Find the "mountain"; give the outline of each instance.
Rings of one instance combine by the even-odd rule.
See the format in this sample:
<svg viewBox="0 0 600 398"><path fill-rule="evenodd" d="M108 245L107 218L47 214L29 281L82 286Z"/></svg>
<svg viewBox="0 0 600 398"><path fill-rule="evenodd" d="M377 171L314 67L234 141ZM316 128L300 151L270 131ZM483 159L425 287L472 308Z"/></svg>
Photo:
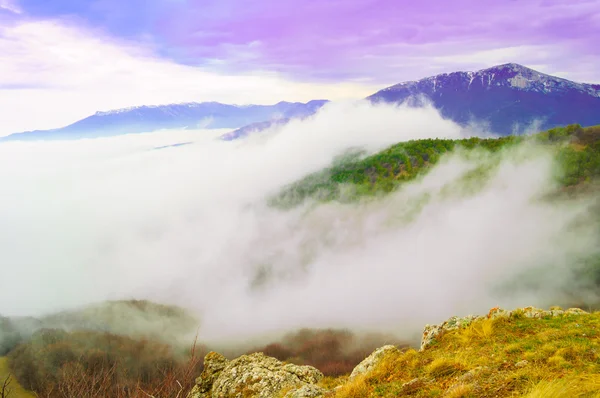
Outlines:
<svg viewBox="0 0 600 398"><path fill-rule="evenodd" d="M288 118L283 118L270 121L266 121L253 123L243 127L237 129L231 132L225 134L221 136L221 139L225 141L229 141L248 136L249 134L263 131L275 126L285 125L291 120Z"/></svg>
<svg viewBox="0 0 600 398"><path fill-rule="evenodd" d="M292 102L280 102L274 105L248 105L242 106L223 104L216 102L190 103L153 106L143 106L120 109L106 112L98 112L93 115L65 127L49 130L40 130L16 133L0 139L5 140L73 139L120 135L121 134L148 132L162 129L207 128L230 128L234 129L255 123L279 119L286 119L304 117L313 114L325 104L328 100L314 100L306 103Z"/></svg>
<svg viewBox="0 0 600 398"><path fill-rule="evenodd" d="M421 104L420 97L428 98L443 116L463 125L473 121L487 122L492 131L504 135L521 132L533 121L542 122L536 128L545 129L576 123L586 126L600 124L600 85L576 83L568 80L544 74L518 64L510 63L474 72L457 72L429 77L421 80L401 83L384 89L368 97L371 102L406 102L413 105Z"/></svg>

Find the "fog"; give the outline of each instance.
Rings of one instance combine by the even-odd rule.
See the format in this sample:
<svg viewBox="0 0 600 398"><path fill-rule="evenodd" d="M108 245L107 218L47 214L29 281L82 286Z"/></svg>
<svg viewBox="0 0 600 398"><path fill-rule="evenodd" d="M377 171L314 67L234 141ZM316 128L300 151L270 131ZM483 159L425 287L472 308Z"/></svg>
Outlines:
<svg viewBox="0 0 600 398"><path fill-rule="evenodd" d="M199 337L206 341L237 340L300 327L345 327L355 330L390 331L402 337L413 338L426 323L438 322L452 315L483 313L495 306L551 305L560 300L559 290L581 291L570 271L570 259L593 252L597 238L594 227L581 222L589 211L589 202L545 202L538 198L552 188L552 157L532 146L503 154L501 164L484 185L478 183L474 192L462 192L458 181L464 173L490 161L488 156L446 156L429 174L382 199L350 204L312 202L291 210L280 210L267 206L266 199L297 179L329 165L334 157L349 147L362 147L372 152L400 141L429 137L458 138L473 134L486 135L485 131L464 130L429 107L419 109L362 103L328 104L315 116L237 141L225 142L217 138L229 130L167 131L88 140L0 143L0 315L39 315L109 299L146 299L189 307L201 320ZM542 277L538 287L509 292L501 286L520 280L521 273L530 271ZM185 141L191 144L156 149Z"/></svg>

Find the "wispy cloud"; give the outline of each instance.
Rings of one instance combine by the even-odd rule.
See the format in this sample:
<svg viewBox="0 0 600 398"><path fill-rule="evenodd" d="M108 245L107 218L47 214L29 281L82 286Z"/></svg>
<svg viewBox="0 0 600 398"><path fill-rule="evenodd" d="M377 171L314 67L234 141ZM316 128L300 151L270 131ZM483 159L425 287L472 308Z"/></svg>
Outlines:
<svg viewBox="0 0 600 398"><path fill-rule="evenodd" d="M50 128L65 125L96 111L136 105L192 101L219 101L229 103L274 103L284 100L308 101L316 97L333 99L360 98L371 93L377 87L353 83L327 84L304 83L282 78L275 72L256 70L227 74L205 68L183 65L158 57L152 48L130 40L116 40L98 29L92 30L59 21L25 21L0 28L0 106L3 116L0 135L22 130Z"/></svg>
<svg viewBox="0 0 600 398"><path fill-rule="evenodd" d="M15 14L21 14L22 11L19 6L18 6L16 1L12 0L0 0L0 11L5 10Z"/></svg>

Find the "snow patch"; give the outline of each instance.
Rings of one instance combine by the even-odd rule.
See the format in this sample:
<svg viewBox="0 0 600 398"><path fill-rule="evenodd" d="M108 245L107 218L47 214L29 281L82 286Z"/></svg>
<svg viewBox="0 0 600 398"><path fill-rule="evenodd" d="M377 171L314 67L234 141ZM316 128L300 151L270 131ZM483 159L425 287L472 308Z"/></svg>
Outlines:
<svg viewBox="0 0 600 398"><path fill-rule="evenodd" d="M508 80L508 81L512 87L523 88L521 89L528 88L530 84L530 81L521 75L519 74L509 79Z"/></svg>

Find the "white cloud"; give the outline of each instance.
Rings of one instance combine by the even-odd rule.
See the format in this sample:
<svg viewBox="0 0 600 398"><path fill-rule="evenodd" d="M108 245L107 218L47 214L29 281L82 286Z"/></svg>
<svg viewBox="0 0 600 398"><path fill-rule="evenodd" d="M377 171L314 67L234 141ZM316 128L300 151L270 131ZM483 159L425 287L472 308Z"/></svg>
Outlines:
<svg viewBox="0 0 600 398"><path fill-rule="evenodd" d="M0 9L4 9L12 12L16 14L20 14L23 12L22 11L15 1L11 0L0 0Z"/></svg>
<svg viewBox="0 0 600 398"><path fill-rule="evenodd" d="M411 109L341 103L328 105L314 117L244 141L230 142L215 141L218 131L177 131L65 142L12 142L0 144L0 170L12 170L0 175L0 251L3 268L0 293L0 314L27 314L43 312L109 298L144 298L177 303L198 311L202 316L201 338L236 337L245 339L262 332L299 327L390 328L404 338L420 331L424 323L439 321L451 315L486 312L492 306L548 305L548 292L556 299L557 287L570 282L563 268L569 255L585 253L596 248L597 235L576 233L571 224L587 207L556 202L541 204L535 198L547 188L551 158L541 155L524 162L509 156L480 194L465 197L451 193L457 177L490 158L448 159L423 180L381 201L351 205L329 204L283 212L265 206L265 197L298 178L326 166L337 153L350 146L365 146L372 151L409 138L461 137L461 129L430 108ZM543 291L494 295L491 287L504 279L543 264L535 278L544 278ZM272 264L276 282L261 292L248 287L259 265ZM152 151L152 147L193 140L191 145ZM430 199L419 212L415 206L428 195Z"/></svg>
<svg viewBox="0 0 600 398"><path fill-rule="evenodd" d="M60 127L97 111L137 105L193 101L218 101L228 103L275 103L282 100L301 101L326 98L333 100L365 97L379 88L355 83L329 84L313 84L286 80L274 73L261 72L233 75L222 75L195 67L180 65L154 56L151 51L136 44L114 41L101 32L88 30L54 21L34 21L0 28L0 106L3 116L0 135L24 130Z"/></svg>

